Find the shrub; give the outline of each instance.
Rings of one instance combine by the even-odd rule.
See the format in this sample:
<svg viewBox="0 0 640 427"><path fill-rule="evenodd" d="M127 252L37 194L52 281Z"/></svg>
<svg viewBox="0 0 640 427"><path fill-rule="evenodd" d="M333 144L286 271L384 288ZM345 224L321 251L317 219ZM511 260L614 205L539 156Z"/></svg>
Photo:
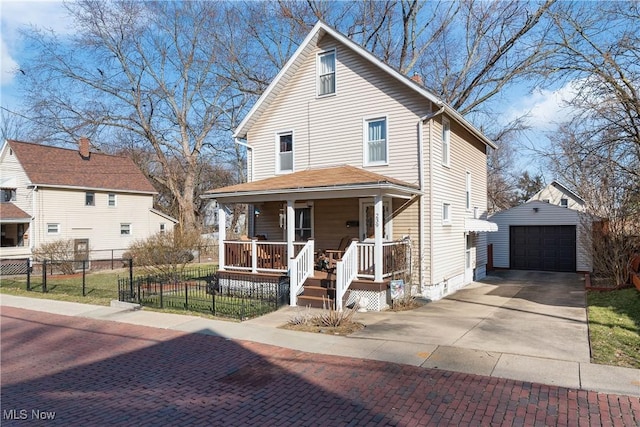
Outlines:
<svg viewBox="0 0 640 427"><path fill-rule="evenodd" d="M201 244L201 240L200 233L175 230L171 232L158 233L146 239L135 241L128 249L127 255L133 259L134 265L142 267L146 273L151 274L167 276L174 276L183 270L186 265L194 259L194 252Z"/></svg>
<svg viewBox="0 0 640 427"><path fill-rule="evenodd" d="M33 254L36 261L41 261L48 260L53 261L63 274L74 274L74 244L72 239L60 239L47 243L43 244L34 250Z"/></svg>

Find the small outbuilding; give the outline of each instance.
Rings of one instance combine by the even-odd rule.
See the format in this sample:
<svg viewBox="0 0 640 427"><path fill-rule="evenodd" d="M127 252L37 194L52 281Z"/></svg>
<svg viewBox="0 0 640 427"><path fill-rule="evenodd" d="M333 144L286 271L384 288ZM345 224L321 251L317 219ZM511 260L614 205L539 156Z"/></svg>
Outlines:
<svg viewBox="0 0 640 427"><path fill-rule="evenodd" d="M493 214L488 220L498 225L498 232L488 233L488 242L492 248L493 267L513 269L568 272L587 272L592 270L591 255L591 220L589 216L577 210L567 208L541 201L530 201L519 206Z"/></svg>

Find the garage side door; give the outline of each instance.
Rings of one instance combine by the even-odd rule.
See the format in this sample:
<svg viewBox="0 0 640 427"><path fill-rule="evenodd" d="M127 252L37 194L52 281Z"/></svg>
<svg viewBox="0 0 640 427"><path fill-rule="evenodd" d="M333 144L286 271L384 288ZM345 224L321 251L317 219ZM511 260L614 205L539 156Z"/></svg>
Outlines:
<svg viewBox="0 0 640 427"><path fill-rule="evenodd" d="M576 226L510 226L510 268L515 269L550 271L576 272Z"/></svg>

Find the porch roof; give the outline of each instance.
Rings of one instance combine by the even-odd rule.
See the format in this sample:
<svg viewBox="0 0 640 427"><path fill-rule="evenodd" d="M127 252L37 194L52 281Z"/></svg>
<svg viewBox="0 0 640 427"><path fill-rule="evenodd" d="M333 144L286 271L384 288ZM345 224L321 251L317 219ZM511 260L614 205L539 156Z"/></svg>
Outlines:
<svg viewBox="0 0 640 427"><path fill-rule="evenodd" d="M7 223L12 222L21 223L29 221L32 217L12 203L6 202L4 203L0 203L0 221Z"/></svg>
<svg viewBox="0 0 640 427"><path fill-rule="evenodd" d="M294 194L296 199L311 198L319 199L325 198L363 197L379 195L404 198L408 198L421 193L418 186L348 165L334 167L311 169L216 189L208 191L203 197L229 202L243 202L247 203L272 200L286 200Z"/></svg>

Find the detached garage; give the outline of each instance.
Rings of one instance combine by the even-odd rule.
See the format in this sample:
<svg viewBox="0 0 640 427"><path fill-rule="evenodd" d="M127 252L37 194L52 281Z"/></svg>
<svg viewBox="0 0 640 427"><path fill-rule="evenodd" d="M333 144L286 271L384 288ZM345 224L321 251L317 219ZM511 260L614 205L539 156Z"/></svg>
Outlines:
<svg viewBox="0 0 640 427"><path fill-rule="evenodd" d="M589 235L585 227L590 228L587 216L578 211L539 201L532 201L505 211L498 212L490 217L490 221L498 224L498 231L488 235L488 242L493 248L493 267L528 270L572 272L579 271L591 271L590 254L588 248Z"/></svg>

